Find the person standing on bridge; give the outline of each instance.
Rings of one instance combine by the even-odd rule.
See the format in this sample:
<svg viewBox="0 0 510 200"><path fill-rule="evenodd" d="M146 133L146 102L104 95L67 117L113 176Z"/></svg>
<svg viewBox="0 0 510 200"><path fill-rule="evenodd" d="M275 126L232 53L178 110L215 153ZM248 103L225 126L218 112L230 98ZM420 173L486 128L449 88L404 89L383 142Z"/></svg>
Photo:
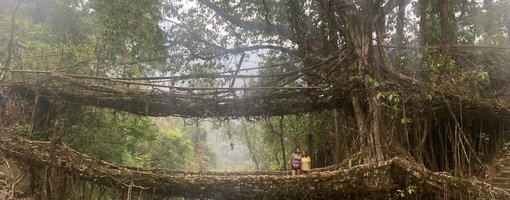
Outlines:
<svg viewBox="0 0 510 200"><path fill-rule="evenodd" d="M308 175L309 171L310 173L311 167L311 159L308 155L308 154L304 149L302 152L302 156L301 163L302 161L301 167L301 171L302 169L303 174Z"/></svg>
<svg viewBox="0 0 510 200"><path fill-rule="evenodd" d="M289 161L288 160L288 164L291 164L292 172L292 176L299 175L301 172L301 158L302 160L301 151L299 147L295 149L295 150L292 154Z"/></svg>

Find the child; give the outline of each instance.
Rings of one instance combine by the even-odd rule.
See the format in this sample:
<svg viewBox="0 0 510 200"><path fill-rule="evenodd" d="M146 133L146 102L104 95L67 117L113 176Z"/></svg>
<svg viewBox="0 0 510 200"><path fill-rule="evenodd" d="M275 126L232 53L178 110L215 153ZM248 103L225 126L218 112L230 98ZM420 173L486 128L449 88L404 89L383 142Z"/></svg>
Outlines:
<svg viewBox="0 0 510 200"><path fill-rule="evenodd" d="M301 165L301 169L303 172L303 174L307 175L311 169L311 159L308 155L306 151L302 151Z"/></svg>
<svg viewBox="0 0 510 200"><path fill-rule="evenodd" d="M300 148L296 148L294 152L292 154L289 161L288 160L288 164L291 164L292 172L292 176L298 175L302 172L300 172L301 168L301 161L302 157L301 156L301 152Z"/></svg>

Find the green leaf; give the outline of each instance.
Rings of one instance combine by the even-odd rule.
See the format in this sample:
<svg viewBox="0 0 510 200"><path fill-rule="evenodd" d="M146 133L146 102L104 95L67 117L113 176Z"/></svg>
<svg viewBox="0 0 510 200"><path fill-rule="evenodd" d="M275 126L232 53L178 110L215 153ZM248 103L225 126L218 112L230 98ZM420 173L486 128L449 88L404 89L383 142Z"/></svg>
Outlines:
<svg viewBox="0 0 510 200"><path fill-rule="evenodd" d="M380 100L382 98L380 97L384 98L384 95L380 92L378 92L376 96L376 98Z"/></svg>

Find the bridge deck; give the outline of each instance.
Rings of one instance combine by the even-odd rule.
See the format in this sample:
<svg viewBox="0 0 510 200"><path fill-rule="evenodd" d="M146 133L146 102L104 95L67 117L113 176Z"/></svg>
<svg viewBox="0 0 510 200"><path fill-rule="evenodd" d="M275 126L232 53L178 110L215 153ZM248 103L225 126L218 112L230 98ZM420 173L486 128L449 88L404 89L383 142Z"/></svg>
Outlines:
<svg viewBox="0 0 510 200"><path fill-rule="evenodd" d="M480 181L468 179L460 179L439 173L434 173L407 160L399 158L394 158L388 161L345 168L339 168L317 169L307 176L300 176L292 177L283 172L189 172L176 170L128 167L101 161L79 153L61 144L39 141L29 141L13 135L12 130L2 129L0 135L0 149L9 157L31 163L32 167L37 166L42 167L51 166L70 177L78 176L86 180L90 180L107 187L112 187L122 190L129 190L162 197L188 197L232 199L245 198L289 198L336 197L348 194L362 194L368 192L385 194L389 191L405 187L408 182L417 183L416 187L428 191L433 191L438 194L445 194L454 196L465 195L470 198L481 197L500 199L510 199L510 194L504 190ZM53 155L55 159L51 159Z"/></svg>

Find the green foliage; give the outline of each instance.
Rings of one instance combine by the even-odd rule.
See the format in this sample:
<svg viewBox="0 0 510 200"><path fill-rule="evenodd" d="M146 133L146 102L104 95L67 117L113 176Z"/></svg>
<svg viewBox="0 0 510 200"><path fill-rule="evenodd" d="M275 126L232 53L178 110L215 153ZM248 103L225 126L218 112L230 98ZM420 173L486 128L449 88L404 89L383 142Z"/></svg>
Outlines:
<svg viewBox="0 0 510 200"><path fill-rule="evenodd" d="M161 1L157 0L146 1L62 0L42 0L31 2L8 0L2 0L0 4L0 28L0 63L4 62L7 44L11 29L10 19L16 4L21 5L15 17L14 32L13 60L11 62L11 69L36 70L55 70L67 73L139 77L164 70L166 37L160 26L161 12ZM65 120L65 134L61 139L71 147L81 152L106 161L141 166L152 166L176 168L184 168L193 150L191 142L183 133L176 129L167 129L161 130L153 119L134 116L105 109L71 106L58 107L58 118ZM154 60L131 64L117 68L118 63L126 63L149 58ZM29 127L25 124L15 127L22 133L28 134ZM39 139L46 139L47 136L33 135ZM13 78L23 78L21 74ZM156 57L164 57L161 59L153 59Z"/></svg>
<svg viewBox="0 0 510 200"><path fill-rule="evenodd" d="M281 163L276 162L273 158L273 152L277 152L275 148L279 148L276 144L268 142L267 137L270 136L274 136L274 134L272 133L265 132L262 124L251 121L244 119L240 119L240 120L228 123L227 126L223 126L227 129L226 133L230 135L230 140L233 141L238 140L247 147L244 150L245 155L248 161L246 163L243 169L252 170L275 170L281 168ZM238 145L237 149L243 150L244 149Z"/></svg>
<svg viewBox="0 0 510 200"><path fill-rule="evenodd" d="M207 134L208 134L207 130L197 124L198 125L187 126L183 127L187 137L191 142L193 146L193 156L188 162L188 169L192 170L205 171L213 168L217 165L216 160L216 156L209 146L207 142Z"/></svg>
<svg viewBox="0 0 510 200"><path fill-rule="evenodd" d="M387 198L388 200L397 199L408 199L414 194L417 192L417 187L413 185L410 185L405 188L401 189L397 189L392 193L388 193Z"/></svg>
<svg viewBox="0 0 510 200"><path fill-rule="evenodd" d="M0 0L0 64L4 62L11 24L9 20L16 2L22 4L14 21L15 33L13 69L44 70L62 70L68 73L109 76L141 77L149 75L216 73L221 70L231 69L235 60L242 54L255 57L261 70L249 72L264 75L274 75L298 70L300 74L282 78L273 76L248 83L259 86L312 86L322 87L330 78L335 81L337 74L322 67L323 60L334 54L325 46L332 44L342 47L345 38L337 41L329 33L328 20L323 16L327 9L318 1L253 1L243 0L235 1L217 0L212 2L228 14L248 23L250 26L230 22L202 4L185 7L181 1L145 0L40 0L32 2L9 0ZM206 142L209 129L198 126L169 126L167 122L155 122L151 118L136 117L103 109L68 107L59 109L59 118L66 119L66 134L63 141L80 151L108 161L137 165L182 168L186 166L199 170L215 167L215 156ZM297 116L285 116L280 131L278 116L254 125L243 122L234 125L231 135L237 135L239 140L245 143L251 140L255 159L260 159L261 168L280 169L282 160L280 138L284 143L285 154L290 153L291 149L298 146L326 155L331 148L330 139L337 136L330 136L333 114L329 111ZM450 38L454 44L508 45L508 24L510 1L474 1L456 0L451 2L450 25L454 26ZM461 71L460 63L434 48L424 48L397 59L413 74L425 74L432 90L423 97L430 100L440 87L458 81L471 81L483 86L493 78L486 69L487 63L476 63L477 70ZM348 73L361 69L361 60L346 60L348 66L335 66L353 82L361 82L366 88L379 90L387 83L380 77ZM440 1L429 1L426 36L431 47L440 46L441 34L438 10ZM388 22L386 29L392 41L406 39L407 44L416 45L419 38L417 23L410 18L406 23L406 35L402 38L392 33L395 25ZM376 96L393 114L397 113L403 98L396 92L381 91ZM221 86L231 81L202 80L186 82L187 86ZM281 48L265 49L247 52L226 50L268 43ZM21 125L16 128L27 134L28 127ZM400 123L409 124L411 119L403 117ZM410 16L416 16L417 11L408 11ZM242 130L241 126L249 126L249 130ZM335 26L341 21L336 21L330 26ZM289 31L289 36L279 33ZM269 29L276 27L283 30Z"/></svg>
<svg viewBox="0 0 510 200"><path fill-rule="evenodd" d="M154 138L157 133L157 127L149 121L144 119L131 116L102 109L84 108L68 108L65 113L74 113L70 116L59 116L65 120L66 132L70 135L65 135L63 139L69 146L84 153L103 160L118 163L126 163L132 159L132 155L130 151L135 147L137 140L146 140Z"/></svg>
<svg viewBox="0 0 510 200"><path fill-rule="evenodd" d="M367 87L373 88L377 88L385 85L381 82L376 79L371 77L372 76L366 75L365 79L363 80L365 80L365 84L369 86Z"/></svg>
<svg viewBox="0 0 510 200"><path fill-rule="evenodd" d="M401 101L401 98L399 94L395 92L379 92L376 94L376 98L380 100L382 105L386 107L392 111L392 116L395 116L396 113L398 113ZM408 122L407 119L402 119L402 122L403 124Z"/></svg>
<svg viewBox="0 0 510 200"><path fill-rule="evenodd" d="M137 77L153 74L157 71L164 70L166 37L159 24L161 16L161 4L160 0L142 1L115 1L93 0L89 1L73 0L41 0L33 3L19 2L20 8L16 16L15 25L16 41L13 47L15 54L11 69L60 70L65 70L69 73L126 76ZM2 18L9 19L15 4L13 0L4 0ZM10 20L2 20L0 24L1 36L8 36L10 29ZM9 37L0 37L0 44L3 48ZM1 48L0 56L6 55L5 49ZM126 66L117 66L121 63L133 63ZM136 60L142 60L142 62L132 62Z"/></svg>
<svg viewBox="0 0 510 200"><path fill-rule="evenodd" d="M142 163L149 166L156 167L176 169L185 169L187 165L187 161L192 157L193 147L191 141L185 137L183 133L178 130L161 130L161 131L154 140L146 141L139 141L132 154L137 154L137 161L133 164L138 164Z"/></svg>
<svg viewBox="0 0 510 200"><path fill-rule="evenodd" d="M325 149L331 148L331 144L327 136L325 130L332 117L330 112L325 112L323 113L318 113L302 115L294 115L284 117L282 127L283 130L280 130L280 117L273 117L263 122L259 122L259 126L261 126L262 136L265 151L261 151L261 155L266 155L266 159L270 162L265 163L265 167L275 170L282 170L281 161L282 158L286 163L293 150L297 147L307 151L314 161L316 155L320 153L324 153ZM284 139L285 157L281 158L281 147L280 136Z"/></svg>
<svg viewBox="0 0 510 200"><path fill-rule="evenodd" d="M63 135L63 141L74 149L99 159L111 162L131 165L134 166L144 166L174 168L184 168L189 157L190 159L193 148L190 140L185 137L183 133L177 130L168 129L163 126L160 129L154 120L142 117L138 117L123 113L116 113L105 109L83 108L70 107L63 109L64 113L74 113L70 116L61 114L60 118L65 119L65 126L67 135Z"/></svg>
<svg viewBox="0 0 510 200"><path fill-rule="evenodd" d="M131 62L135 60L150 59L160 57L164 57L166 53L164 46L166 42L163 30L159 27L161 0L147 0L143 1L131 0L127 1L123 0L90 0L87 5L95 12L90 13L97 19L97 43L98 47L94 53L98 57L99 61L113 64ZM141 71L126 71L124 75L131 76L140 76L150 72L163 64L166 59L161 59L150 63L150 68L146 65L138 65Z"/></svg>

